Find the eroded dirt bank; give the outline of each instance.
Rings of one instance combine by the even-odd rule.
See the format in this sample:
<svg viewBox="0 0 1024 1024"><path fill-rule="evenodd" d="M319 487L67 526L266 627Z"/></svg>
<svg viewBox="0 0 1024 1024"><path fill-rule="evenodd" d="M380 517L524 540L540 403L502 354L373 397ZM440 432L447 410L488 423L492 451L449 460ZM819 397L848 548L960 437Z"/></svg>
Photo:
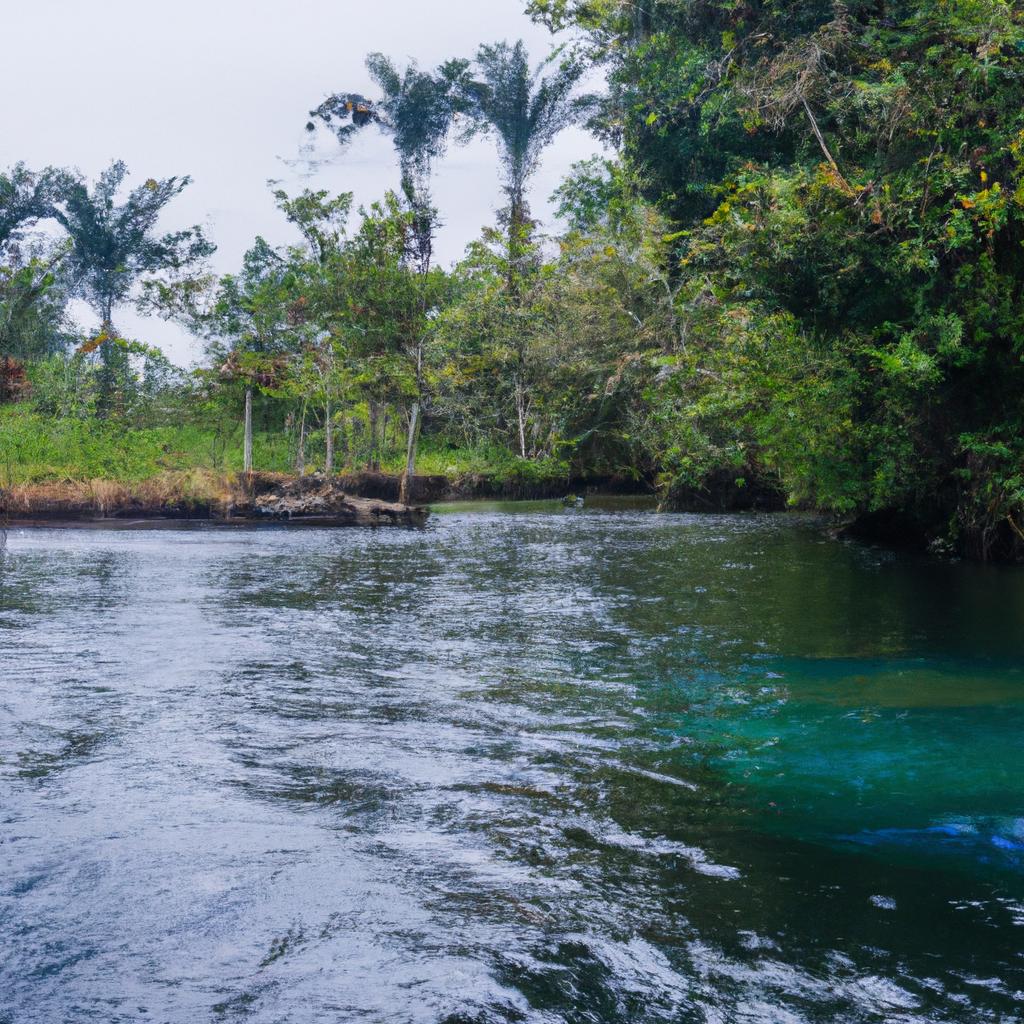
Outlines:
<svg viewBox="0 0 1024 1024"><path fill-rule="evenodd" d="M15 524L149 520L207 521L224 523L273 522L333 526L418 526L425 523L430 513L422 506L401 504L379 497L353 493L352 480L314 476L299 478L267 474L223 478L204 474L181 474L130 484L108 481L64 482L0 489L0 519Z"/></svg>

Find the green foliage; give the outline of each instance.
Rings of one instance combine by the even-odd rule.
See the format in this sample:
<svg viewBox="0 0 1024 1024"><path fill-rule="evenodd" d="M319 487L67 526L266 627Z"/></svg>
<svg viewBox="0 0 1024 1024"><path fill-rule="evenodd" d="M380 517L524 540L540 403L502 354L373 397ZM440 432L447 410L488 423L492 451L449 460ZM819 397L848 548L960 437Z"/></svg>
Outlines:
<svg viewBox="0 0 1024 1024"><path fill-rule="evenodd" d="M529 55L523 42L512 45L505 42L481 46L475 59L479 80L469 80L464 88L465 104L472 120L463 137L479 133L493 134L497 139L508 207L502 214L509 228L509 244L514 249L522 236L529 234L530 221L526 190L528 181L537 170L542 154L560 132L581 118L588 101L574 93L584 70L584 64L574 55L556 51L535 70L531 69Z"/></svg>
<svg viewBox="0 0 1024 1024"><path fill-rule="evenodd" d="M23 261L22 254L8 251L6 264L0 263L0 354L25 360L43 357L65 349L72 341L71 325L65 311L67 296L58 279L58 270L65 253L64 248L58 247L42 255L34 255Z"/></svg>
<svg viewBox="0 0 1024 1024"><path fill-rule="evenodd" d="M53 216L55 201L71 180L66 173L51 168L37 174L18 163L10 172L0 173L0 354L27 360L61 350L69 344L69 324L65 312L67 290L60 278L60 272L68 254L68 246L33 233L38 223Z"/></svg>
<svg viewBox="0 0 1024 1024"><path fill-rule="evenodd" d="M668 483L696 484L721 466L779 481L793 500L851 515L892 509L982 557L1020 549L1021 432L1024 425L1021 282L1024 277L1024 22L1018 6L998 0L769 3L753 6L719 2L582 3L536 0L530 13L555 27L575 26L584 32L592 58L606 68L611 86L594 126L622 148L624 173L671 221L673 305L683 330L649 387L645 440ZM560 190L578 229L590 230L611 203L608 175L592 164Z"/></svg>
<svg viewBox="0 0 1024 1024"><path fill-rule="evenodd" d="M156 235L157 223L167 204L189 185L191 178L150 179L129 192L122 202L118 199L128 171L124 163L116 160L99 178L92 190L81 180L71 179L61 190L53 207L53 215L67 233L72 243L66 269L75 289L96 311L104 327L111 326L113 309L127 300L138 280L155 275L181 275L215 251L198 226L164 235Z"/></svg>
<svg viewBox="0 0 1024 1024"><path fill-rule="evenodd" d="M191 415L199 421L154 426L136 427L97 418L57 418L32 412L25 406L0 406L0 486L54 481L103 479L136 482L175 470L208 469L220 472L241 472L240 426L218 423L214 417ZM269 470L288 471L293 457L289 440L277 431L256 433L256 452L262 466Z"/></svg>

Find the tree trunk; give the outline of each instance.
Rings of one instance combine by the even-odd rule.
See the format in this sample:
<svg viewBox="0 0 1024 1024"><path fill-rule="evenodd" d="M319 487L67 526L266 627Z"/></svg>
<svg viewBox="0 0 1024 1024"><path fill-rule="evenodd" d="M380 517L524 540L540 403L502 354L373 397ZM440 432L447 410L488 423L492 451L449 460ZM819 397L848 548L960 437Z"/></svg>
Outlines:
<svg viewBox="0 0 1024 1024"><path fill-rule="evenodd" d="M822 132L806 98L801 97L801 102L814 134L824 155L838 178L845 192L852 195L854 191L842 173L836 160L829 148Z"/></svg>
<svg viewBox="0 0 1024 1024"><path fill-rule="evenodd" d="M526 410L525 393L519 381L517 379L515 390L515 395L519 439L521 458L527 459L526 434Z"/></svg>
<svg viewBox="0 0 1024 1024"><path fill-rule="evenodd" d="M407 441L407 455L405 471L401 481L399 500L401 504L410 504L414 480L420 418L420 407L419 402L414 402L410 411L408 436Z"/></svg>
<svg viewBox="0 0 1024 1024"><path fill-rule="evenodd" d="M306 406L303 402L298 439L296 457L296 474L301 477L305 475L306 465L305 453L306 431Z"/></svg>
<svg viewBox="0 0 1024 1024"><path fill-rule="evenodd" d="M117 361L113 343L115 333L112 321L112 305L108 302L103 305L100 333L104 340L100 343L99 351L101 363L99 377L98 413L100 418L106 418L114 411L117 369Z"/></svg>
<svg viewBox="0 0 1024 1024"><path fill-rule="evenodd" d="M517 184L511 189L510 199L508 233L508 253L507 280L506 284L509 295L515 299L519 298L521 287L522 268L527 229L527 210L522 184Z"/></svg>
<svg viewBox="0 0 1024 1024"><path fill-rule="evenodd" d="M246 388L245 397L244 430L244 451L243 455L244 471L247 475L253 472L253 390L251 386Z"/></svg>
<svg viewBox="0 0 1024 1024"><path fill-rule="evenodd" d="M325 403L325 444L326 448L324 472L327 477L333 475L334 469L334 436L332 416L332 406L329 397Z"/></svg>
<svg viewBox="0 0 1024 1024"><path fill-rule="evenodd" d="M378 436L379 408L376 402L371 400L369 403L369 446L368 469L373 471L379 468L378 449Z"/></svg>

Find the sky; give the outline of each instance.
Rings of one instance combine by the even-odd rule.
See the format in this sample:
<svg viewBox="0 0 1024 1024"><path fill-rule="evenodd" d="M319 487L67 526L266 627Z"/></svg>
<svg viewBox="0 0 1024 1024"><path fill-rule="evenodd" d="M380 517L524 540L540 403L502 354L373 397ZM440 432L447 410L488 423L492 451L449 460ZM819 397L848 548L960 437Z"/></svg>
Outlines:
<svg viewBox="0 0 1024 1024"><path fill-rule="evenodd" d="M427 68L454 56L471 56L480 43L523 38L538 61L553 45L550 34L523 15L524 0L180 0L165 4L136 0L0 0L0 29L7 45L0 66L0 96L4 97L0 127L0 169L21 161L34 169L49 165L75 167L92 179L115 158L127 162L133 185L151 178L190 174L194 183L169 206L163 225L168 230L201 223L219 249L213 261L217 272L232 272L257 234L278 245L296 240L291 228L275 208L267 182L293 193L306 187L355 192L357 203L368 203L399 183L392 144L377 132L363 134L344 152L326 135L317 142L315 171L301 156L310 141L304 129L310 111L332 92L374 92L363 65L365 53L381 50L399 62L414 59ZM455 262L484 225L492 223L501 198L494 143L485 139L450 151L437 167L434 193L443 224L437 249L441 263ZM581 130L571 128L554 143L531 187L533 213L552 227L549 196L572 163L596 152L599 144ZM126 308L117 315L121 332L158 346L184 366L201 357L201 346L175 325L143 318ZM76 308L82 326L92 327L95 316Z"/></svg>

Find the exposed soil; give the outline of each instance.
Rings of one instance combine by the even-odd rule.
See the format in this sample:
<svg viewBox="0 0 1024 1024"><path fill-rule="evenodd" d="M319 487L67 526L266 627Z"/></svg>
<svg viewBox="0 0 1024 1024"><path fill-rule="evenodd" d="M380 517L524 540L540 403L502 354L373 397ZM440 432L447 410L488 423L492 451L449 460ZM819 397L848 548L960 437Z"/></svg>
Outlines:
<svg viewBox="0 0 1024 1024"><path fill-rule="evenodd" d="M419 526L426 522L429 512L425 507L403 505L376 497L353 494L350 486L340 478L327 479L315 476L296 478L267 474L255 474L233 480L208 477L199 481L170 477L131 486L109 481L57 483L0 489L0 519L12 524L27 525L61 522L88 523L171 520L239 524L255 522L285 522L300 525L343 526Z"/></svg>
<svg viewBox="0 0 1024 1024"><path fill-rule="evenodd" d="M569 496L654 494L651 485L622 477L538 481L500 480L479 473L455 478L437 475L417 476L412 483L412 505L399 505L400 476L378 472L359 472L327 478L321 475L295 477L265 472L230 478L207 474L169 474L133 485L104 480L39 484L0 490L0 517L12 523L143 521L167 520L227 523L272 522L325 525L421 525L428 517L427 505L452 501L561 499ZM786 507L782 495L767 485L745 483L730 476L711 480L705 488L671 492L662 503L666 510L695 512L772 511Z"/></svg>

